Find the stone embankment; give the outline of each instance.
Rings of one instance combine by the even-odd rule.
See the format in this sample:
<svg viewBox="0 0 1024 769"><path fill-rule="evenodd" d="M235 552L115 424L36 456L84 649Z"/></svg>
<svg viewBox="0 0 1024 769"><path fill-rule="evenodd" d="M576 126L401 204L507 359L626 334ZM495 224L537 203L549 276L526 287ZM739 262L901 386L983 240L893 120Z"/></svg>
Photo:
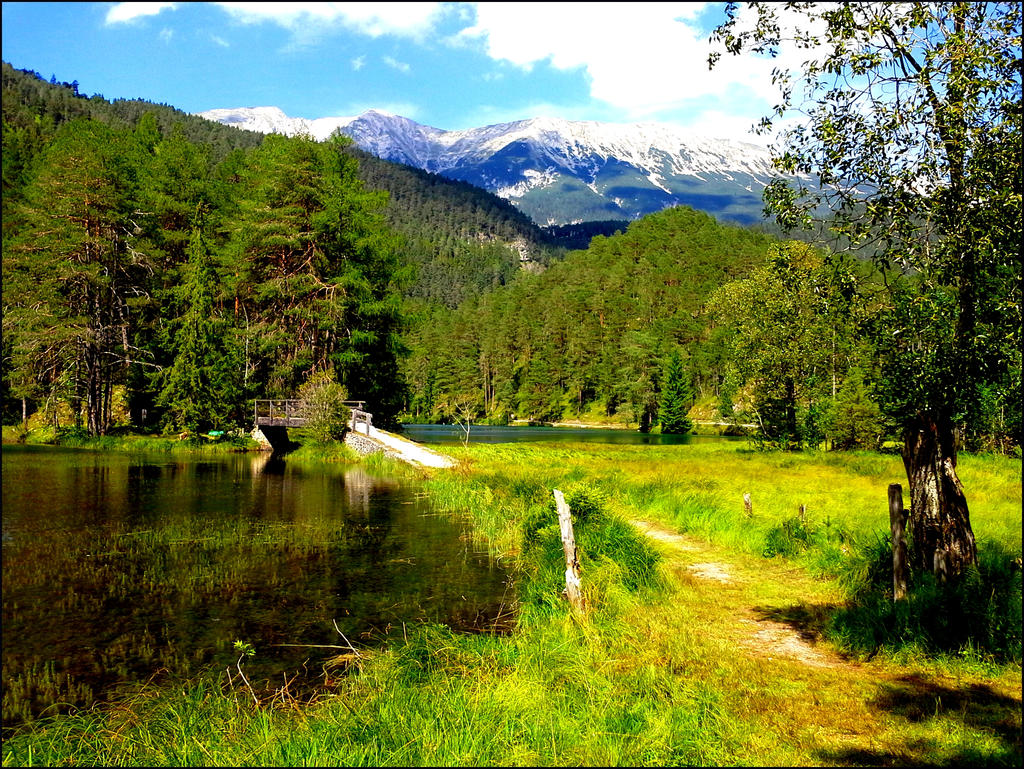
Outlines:
<svg viewBox="0 0 1024 769"><path fill-rule="evenodd" d="M390 458L403 459L398 453L388 449L379 442L359 433L351 431L345 433L344 442L357 453L363 456L369 455L375 453L383 453Z"/></svg>
<svg viewBox="0 0 1024 769"><path fill-rule="evenodd" d="M416 443L370 426L368 434L351 430L345 434L345 443L362 455L379 452L383 452L387 456L419 466L445 468L454 466L455 462L450 458Z"/></svg>

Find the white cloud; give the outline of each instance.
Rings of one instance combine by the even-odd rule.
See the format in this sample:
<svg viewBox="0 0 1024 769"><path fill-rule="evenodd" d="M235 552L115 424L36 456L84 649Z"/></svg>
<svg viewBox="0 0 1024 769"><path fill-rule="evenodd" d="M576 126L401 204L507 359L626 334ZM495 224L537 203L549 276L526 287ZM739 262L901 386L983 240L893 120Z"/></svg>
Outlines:
<svg viewBox="0 0 1024 769"><path fill-rule="evenodd" d="M142 17L156 15L166 9L174 10L178 4L174 2L122 2L114 4L108 11L105 20L105 24L127 23Z"/></svg>
<svg viewBox="0 0 1024 769"><path fill-rule="evenodd" d="M411 68L409 64L404 62L399 61L389 56L385 56L381 59L386 65L402 73L409 73Z"/></svg>
<svg viewBox="0 0 1024 769"><path fill-rule="evenodd" d="M695 115L692 119L677 123L682 127L698 135L711 135L721 138L729 138L754 144L765 145L769 143L770 138L753 133L752 128L758 120L746 115L739 115L718 109L707 109Z"/></svg>
<svg viewBox="0 0 1024 769"><path fill-rule="evenodd" d="M371 37L387 35L420 38L430 31L444 10L441 3L417 3L267 2L222 2L216 3L238 21L245 23L271 22L295 32L308 32L317 25L336 24Z"/></svg>
<svg viewBox="0 0 1024 769"><path fill-rule="evenodd" d="M226 48L230 47L230 43L222 37L212 34L210 36L211 41L220 46Z"/></svg>
<svg viewBox="0 0 1024 769"><path fill-rule="evenodd" d="M711 50L707 35L695 21L705 8L704 3L636 3L479 3L474 24L461 31L457 38L464 43L481 45L489 57L529 70L544 61L557 70L582 70L589 82L591 96L623 110L628 119L642 119L679 106L689 100L724 94L735 87L744 87L771 103L775 93L770 81L771 65L761 65L749 57L724 56L713 72L708 70L707 58Z"/></svg>
<svg viewBox="0 0 1024 769"><path fill-rule="evenodd" d="M359 71L365 66L365 62L366 58L364 54L351 60L352 69L355 71Z"/></svg>
<svg viewBox="0 0 1024 769"><path fill-rule="evenodd" d="M164 27L159 33L159 38L165 42L165 43L169 43L173 37L174 33L173 29Z"/></svg>

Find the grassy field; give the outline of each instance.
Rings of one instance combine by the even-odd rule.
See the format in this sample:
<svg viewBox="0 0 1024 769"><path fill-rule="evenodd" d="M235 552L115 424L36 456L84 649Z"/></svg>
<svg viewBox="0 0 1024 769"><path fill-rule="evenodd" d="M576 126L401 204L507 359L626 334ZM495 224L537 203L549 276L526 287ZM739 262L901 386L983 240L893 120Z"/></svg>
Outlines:
<svg viewBox="0 0 1024 769"><path fill-rule="evenodd" d="M973 597L989 611L965 620L975 631L964 644L950 628L926 622L938 605L955 614L965 596L939 604L927 579L916 585L911 607L895 615L884 598L888 483L904 481L899 457L875 454L757 454L736 443L669 447L506 444L449 448L461 466L426 476L424 487L439 508L472 521L474 535L517 568L519 622L513 634L456 635L443 626L422 626L389 650L339 660L334 695L299 703L285 690L257 707L239 677L204 680L175 690L139 690L109 708L45 722L4 742L3 765L106 764L155 765L506 765L521 764L734 765L1021 765L1020 569L1021 537L1021 462L1001 457L963 456L959 466L984 560ZM578 528L587 612L573 615L559 594L564 565L550 501L552 488L565 490L575 510L591 512ZM743 493L753 498L753 517L744 515Z"/></svg>

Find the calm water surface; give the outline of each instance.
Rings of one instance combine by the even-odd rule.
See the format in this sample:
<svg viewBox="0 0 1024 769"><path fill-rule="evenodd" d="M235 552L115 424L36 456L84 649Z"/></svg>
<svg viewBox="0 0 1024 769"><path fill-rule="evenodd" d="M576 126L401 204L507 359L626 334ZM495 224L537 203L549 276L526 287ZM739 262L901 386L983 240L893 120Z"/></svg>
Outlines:
<svg viewBox="0 0 1024 769"><path fill-rule="evenodd" d="M504 426L472 425L469 443L544 442L587 442L617 444L678 445L695 443L748 440L744 436L654 435L641 433L637 430L596 428ZM403 435L415 441L428 444L461 444L465 433L457 425L405 424L403 428Z"/></svg>
<svg viewBox="0 0 1024 769"><path fill-rule="evenodd" d="M277 644L342 644L331 620L358 646L378 643L418 621L444 622L459 630L490 628L508 617L509 577L501 567L471 546L463 526L433 512L415 485L369 475L359 468L295 464L260 453L208 458L130 455L36 447L4 447L2 497L4 725L11 726L60 702L89 706L122 684L187 675L234 665L233 640L252 642L258 654L244 665L250 678L271 687L301 668L322 672L323 661L336 651Z"/></svg>

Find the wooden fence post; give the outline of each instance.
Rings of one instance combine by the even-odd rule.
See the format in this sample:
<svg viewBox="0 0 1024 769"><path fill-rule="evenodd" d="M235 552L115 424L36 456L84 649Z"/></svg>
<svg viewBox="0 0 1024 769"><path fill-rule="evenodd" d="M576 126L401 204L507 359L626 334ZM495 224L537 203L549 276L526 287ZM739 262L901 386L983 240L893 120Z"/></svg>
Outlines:
<svg viewBox="0 0 1024 769"><path fill-rule="evenodd" d="M556 488L553 492L558 513L563 548L566 560L566 587L565 591L571 606L575 609L583 609L579 568L570 509L564 498L563 493Z"/></svg>
<svg viewBox="0 0 1024 769"><path fill-rule="evenodd" d="M751 496L749 492L743 495L744 508L746 517L752 517L752 505Z"/></svg>
<svg viewBox="0 0 1024 769"><path fill-rule="evenodd" d="M888 496L892 541L894 602L905 599L908 587L908 553L905 533L906 531L907 514L903 506L902 489L901 484L890 484L888 488Z"/></svg>

